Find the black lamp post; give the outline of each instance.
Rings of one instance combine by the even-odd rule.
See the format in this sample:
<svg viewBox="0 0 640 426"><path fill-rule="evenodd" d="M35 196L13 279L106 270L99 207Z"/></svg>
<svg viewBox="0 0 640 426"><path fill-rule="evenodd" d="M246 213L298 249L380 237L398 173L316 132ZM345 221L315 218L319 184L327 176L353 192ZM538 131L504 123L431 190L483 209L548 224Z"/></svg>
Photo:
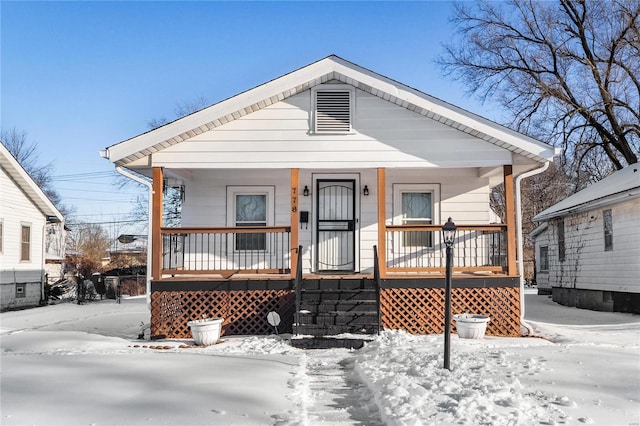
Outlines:
<svg viewBox="0 0 640 426"><path fill-rule="evenodd" d="M449 217L447 222L442 227L443 240L446 246L446 267L445 290L444 337L444 368L450 370L450 342L451 320L451 275L452 265L453 247L456 235L457 226L452 221L451 217Z"/></svg>

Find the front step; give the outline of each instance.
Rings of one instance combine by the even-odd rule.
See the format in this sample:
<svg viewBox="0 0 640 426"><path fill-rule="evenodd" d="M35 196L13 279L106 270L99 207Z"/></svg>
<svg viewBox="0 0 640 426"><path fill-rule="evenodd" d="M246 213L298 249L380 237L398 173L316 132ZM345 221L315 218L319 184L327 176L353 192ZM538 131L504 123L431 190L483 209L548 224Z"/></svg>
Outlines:
<svg viewBox="0 0 640 426"><path fill-rule="evenodd" d="M357 349L361 349L369 339L343 338L319 337L313 337L309 338L292 338L290 342L293 347L304 349L331 349L336 348Z"/></svg>
<svg viewBox="0 0 640 426"><path fill-rule="evenodd" d="M298 335L311 336L315 338L344 334L372 334L378 332L378 307L375 286L371 279L318 279L316 280L305 280L300 294L299 313L297 317L299 324L294 324L294 333ZM298 343L304 345L309 345L314 347L327 345L323 339L310 343ZM333 340L329 343L340 345Z"/></svg>

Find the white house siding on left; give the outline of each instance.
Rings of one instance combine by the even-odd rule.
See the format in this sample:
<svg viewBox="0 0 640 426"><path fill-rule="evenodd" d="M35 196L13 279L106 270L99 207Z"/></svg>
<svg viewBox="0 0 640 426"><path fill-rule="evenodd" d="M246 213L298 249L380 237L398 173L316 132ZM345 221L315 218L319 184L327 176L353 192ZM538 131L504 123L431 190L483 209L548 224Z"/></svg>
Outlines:
<svg viewBox="0 0 640 426"><path fill-rule="evenodd" d="M630 201L564 218L565 228L566 257L564 262L559 261L558 253L557 220L552 220L548 229L552 243L549 247L550 274L549 279L552 286L593 290L640 293L640 199L635 199ZM603 212L611 208L613 220L613 251L604 251Z"/></svg>
<svg viewBox="0 0 640 426"><path fill-rule="evenodd" d="M273 226L288 226L290 222L290 170L261 169L257 170L201 170L194 170L191 179L185 183L185 200L182 210L182 226L208 227L215 226L229 226L227 199L227 191L230 186L261 187L273 188L275 197ZM489 222L489 185L488 178L479 177L477 168L459 169L389 169L386 174L385 203L387 223L392 225L394 212L393 198L396 185L415 184L426 184L438 187L440 194L439 209L435 214L434 222L444 223L450 215L457 224L484 224ZM314 198L313 193L316 179L336 179L347 178L356 180L357 199L356 204L358 223L356 237L356 247L359 253L356 268L364 272L371 272L373 267L373 246L378 243L377 206L377 169L353 169L349 170L301 169L299 173L299 185L301 189L308 186L312 193L309 197L299 196L298 211L310 211L310 221L308 226L300 225L299 241L303 248L303 267L305 272L312 270L313 254L310 249L314 241ZM366 184L369 189L369 196L362 196L362 189Z"/></svg>
<svg viewBox="0 0 640 426"><path fill-rule="evenodd" d="M42 286L44 259L43 234L45 226L45 216L18 187L2 167L0 170L0 221L2 221L2 253L0 253L0 309L37 305L42 297ZM30 226L31 233L30 261L20 261L21 243L21 228L24 224ZM16 285L24 285L25 292L24 297L16 298Z"/></svg>

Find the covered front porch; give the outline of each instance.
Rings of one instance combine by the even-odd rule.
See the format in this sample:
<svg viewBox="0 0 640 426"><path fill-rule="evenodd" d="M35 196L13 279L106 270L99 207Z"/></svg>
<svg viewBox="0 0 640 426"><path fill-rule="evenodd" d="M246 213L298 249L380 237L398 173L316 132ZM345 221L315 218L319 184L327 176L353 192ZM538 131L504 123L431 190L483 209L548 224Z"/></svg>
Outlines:
<svg viewBox="0 0 640 426"><path fill-rule="evenodd" d="M302 189L297 168L290 171L289 224L268 226L161 227L163 169L154 167L152 270L152 336L189 338L190 332L186 323L195 318L220 316L225 318L224 334L267 334L274 331L265 318L270 311L278 312L282 319L280 332L302 332L295 327L303 321L295 315L308 306L302 299L306 296L319 301L308 318L328 330L352 332L374 332L378 328L401 329L420 334L441 333L444 304L445 253L441 224L390 224L385 191L387 187L385 168L376 169L377 184L371 187L377 208L376 240L372 246L359 245L357 255L364 259L357 262L358 271L315 271L311 260L303 267L302 258L313 259L313 248L301 245L300 229L307 224L301 221L300 200ZM472 312L493 317L487 332L496 335L520 335L520 292L515 255L515 223L507 219L506 223L458 224L453 261L453 312ZM504 182L509 194L513 194L513 183L510 166L504 166ZM508 194L506 205L509 218L513 218L514 200Z"/></svg>

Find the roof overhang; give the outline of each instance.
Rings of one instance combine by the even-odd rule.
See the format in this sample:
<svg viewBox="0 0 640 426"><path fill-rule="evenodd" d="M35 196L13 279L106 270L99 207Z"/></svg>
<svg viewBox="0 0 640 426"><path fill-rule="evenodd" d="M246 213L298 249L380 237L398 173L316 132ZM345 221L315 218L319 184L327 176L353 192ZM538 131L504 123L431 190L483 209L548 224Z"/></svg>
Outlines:
<svg viewBox="0 0 640 426"><path fill-rule="evenodd" d="M4 145L0 143L0 166L5 170L8 175L31 201L42 213L48 223L60 223L64 221L63 215L58 210L35 182L8 150Z"/></svg>
<svg viewBox="0 0 640 426"><path fill-rule="evenodd" d="M505 149L540 164L550 161L560 153L559 149L484 118L333 55L316 62L155 129L111 146L100 152L102 156L118 166L131 167L142 170L150 164L148 156L208 131L326 82L336 80L386 100L409 110ZM536 164L523 168L530 169L535 168Z"/></svg>

